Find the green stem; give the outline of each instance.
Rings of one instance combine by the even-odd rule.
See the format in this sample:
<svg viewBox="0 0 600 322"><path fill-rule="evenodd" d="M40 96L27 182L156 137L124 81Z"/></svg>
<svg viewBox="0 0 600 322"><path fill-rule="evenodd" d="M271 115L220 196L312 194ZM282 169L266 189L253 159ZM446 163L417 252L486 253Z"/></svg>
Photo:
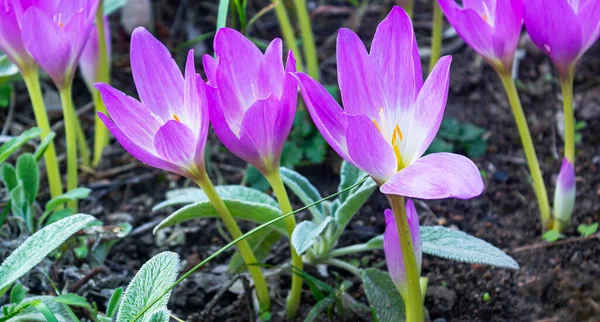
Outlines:
<svg viewBox="0 0 600 322"><path fill-rule="evenodd" d="M277 2L275 8L276 17L277 17L283 38L288 49L291 49L294 54L296 60L297 70L299 72L303 71L303 61L297 43L292 25L289 19L285 4L283 0L273 0Z"/></svg>
<svg viewBox="0 0 600 322"><path fill-rule="evenodd" d="M78 182L77 148L77 144L76 140L77 132L76 116L72 101L72 90L71 86L68 86L59 90L62 105L65 128L67 163L67 192L77 188ZM78 203L77 200L72 200L67 203L68 208L76 212Z"/></svg>
<svg viewBox="0 0 600 322"><path fill-rule="evenodd" d="M325 263L329 265L337 267L345 270L353 274L359 278L362 279L362 270L359 268L345 261L333 258L329 258Z"/></svg>
<svg viewBox="0 0 600 322"><path fill-rule="evenodd" d="M103 7L103 0L100 0L96 14L96 24L98 32L98 52L99 56L97 70L97 82L109 83L110 79L110 75L106 39L105 25ZM102 100L98 91L93 88L90 89L92 95L96 112L95 115L95 127L94 146L93 167L97 166L101 160L102 152L109 142L109 137L108 130L104 124L97 115L98 112L107 113L106 108Z"/></svg>
<svg viewBox="0 0 600 322"><path fill-rule="evenodd" d="M431 46L431 53L429 65L429 73L430 75L435 65L439 59L441 55L442 40L443 22L443 15L440 7L437 1L435 0L433 2L433 14Z"/></svg>
<svg viewBox="0 0 600 322"><path fill-rule="evenodd" d="M424 322L423 302L421 293L420 272L417 264L409 225L406 213L404 197L395 195L387 195L393 211L400 241L405 271L406 281L406 291L401 293L405 300L407 322Z"/></svg>
<svg viewBox="0 0 600 322"><path fill-rule="evenodd" d="M381 249L381 245L377 246L373 246L366 244L356 244L358 245L354 245L336 249L332 250L329 254L330 257L338 257L350 254L354 254L355 253Z"/></svg>
<svg viewBox="0 0 600 322"><path fill-rule="evenodd" d="M42 131L42 139L46 137L50 132L50 127L46 111L39 80L38 69L33 69L22 73L31 101L37 125ZM54 143L50 143L44 154L44 157L50 192L51 197L54 198L62 194L62 187L60 173L58 165Z"/></svg>
<svg viewBox="0 0 600 322"><path fill-rule="evenodd" d="M303 41L304 56L306 60L306 66L308 74L317 81L319 80L319 67L317 54L314 37L307 8L306 0L294 0L298 21L300 26L300 30Z"/></svg>
<svg viewBox="0 0 600 322"><path fill-rule="evenodd" d="M278 200L282 213L285 214L293 212L293 210L283 183L279 169L277 169L267 176L266 177L270 184ZM294 319L298 310L301 297L302 285L302 277L297 274L292 274L292 285L287 300L287 316L289 320ZM303 269L303 262L301 256L298 255L290 242L290 250L292 258L292 264L296 269L301 270ZM284 220L290 241L296 225L295 217L291 216Z"/></svg>
<svg viewBox="0 0 600 322"><path fill-rule="evenodd" d="M205 259L183 274L172 284L159 295L153 299L148 301L144 308L139 312L136 315L131 322L135 322L160 300L179 284L207 263L236 245L236 244L258 232L278 222L316 205L340 195L357 187L364 183L368 177L366 177L358 182L342 190L321 199L298 209L290 213L286 213L279 217L273 219L254 228L240 237L233 240L210 255ZM1 290L0 291L0 295L2 295Z"/></svg>
<svg viewBox="0 0 600 322"><path fill-rule="evenodd" d="M561 77L561 84L563 99L564 128L564 153L566 158L573 164L575 163L575 122L573 106L573 88L574 74L571 70L565 77Z"/></svg>
<svg viewBox="0 0 600 322"><path fill-rule="evenodd" d="M533 181L534 189L538 202L542 223L542 229L545 231L550 223L550 208L547 194L539 164L527 123L514 82L509 72L499 74L507 93L523 147L526 158Z"/></svg>
<svg viewBox="0 0 600 322"><path fill-rule="evenodd" d="M398 0L398 4L405 10L411 19L413 18L413 12L414 4L414 0Z"/></svg>
<svg viewBox="0 0 600 322"><path fill-rule="evenodd" d="M237 245L241 255L254 281L258 298L260 305L260 313L270 310L270 299L266 281L263 275L253 252L247 241L242 239ZM243 236L242 232L212 183L207 174L198 175L196 182L204 192L215 208L226 227L233 238L237 239Z"/></svg>

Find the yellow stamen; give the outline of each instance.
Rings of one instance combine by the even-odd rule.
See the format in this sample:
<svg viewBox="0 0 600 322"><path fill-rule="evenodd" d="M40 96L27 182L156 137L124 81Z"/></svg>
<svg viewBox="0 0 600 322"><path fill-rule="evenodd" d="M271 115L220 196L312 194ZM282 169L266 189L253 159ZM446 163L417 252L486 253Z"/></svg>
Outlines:
<svg viewBox="0 0 600 322"><path fill-rule="evenodd" d="M486 21L487 23L487 15L485 14L483 14L482 17L485 23Z"/></svg>
<svg viewBox="0 0 600 322"><path fill-rule="evenodd" d="M381 128L380 128L376 119L373 119L373 123L374 123L378 131L381 132Z"/></svg>
<svg viewBox="0 0 600 322"><path fill-rule="evenodd" d="M178 122L181 122L179 118L176 114L173 114L173 118Z"/></svg>
<svg viewBox="0 0 600 322"><path fill-rule="evenodd" d="M396 137L398 136L401 142L403 139L403 135L401 130L398 124L396 124L393 134L392 143L394 146L396 143Z"/></svg>
<svg viewBox="0 0 600 322"><path fill-rule="evenodd" d="M60 28L63 28L64 27L63 23L59 21L58 24Z"/></svg>

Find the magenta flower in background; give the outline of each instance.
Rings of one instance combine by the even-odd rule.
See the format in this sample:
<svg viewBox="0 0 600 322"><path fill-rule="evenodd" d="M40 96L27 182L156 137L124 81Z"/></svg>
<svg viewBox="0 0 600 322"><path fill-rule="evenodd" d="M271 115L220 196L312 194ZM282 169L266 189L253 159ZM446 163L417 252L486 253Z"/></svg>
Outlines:
<svg viewBox="0 0 600 322"><path fill-rule="evenodd" d="M570 221L571 216L575 205L576 189L576 182L575 171L572 163L565 157L563 160L562 165L557 180L556 188L554 196L554 214L556 219L566 226Z"/></svg>
<svg viewBox="0 0 600 322"><path fill-rule="evenodd" d="M386 262L390 276L395 285L400 292L403 298L408 298L405 273L404 264L398 231L393 213L391 209L386 209L384 213L385 217L386 227L384 235L384 250L386 258ZM418 214L412 200L408 199L406 203L406 213L409 225L418 271L421 272L422 256L422 249Z"/></svg>
<svg viewBox="0 0 600 322"><path fill-rule="evenodd" d="M7 56L9 60L17 66L21 72L36 68L36 64L24 45L21 33L21 17L17 15L17 9L16 11L12 0L0 1L0 50Z"/></svg>
<svg viewBox="0 0 600 322"><path fill-rule="evenodd" d="M474 163L464 156L450 153L435 153L423 156L438 131L444 112L449 84L450 56L442 57L427 80L423 84L419 54L410 18L400 7L394 7L388 17L379 24L369 54L356 34L347 29L340 29L338 37L337 48L338 75L344 111L319 83L303 73L296 73L303 96L313 120L326 140L339 155L374 178L380 186L383 193L423 199L435 199L451 197L465 199L475 197L483 192L483 183L480 173Z"/></svg>
<svg viewBox="0 0 600 322"><path fill-rule="evenodd" d="M69 86L72 82L77 65L93 24L96 11L98 4L98 0L51 0L41 1L13 0L18 19L22 30L22 38L26 48L41 68L50 75L57 87L62 88Z"/></svg>
<svg viewBox="0 0 600 322"><path fill-rule="evenodd" d="M511 73L514 55L519 39L523 23L523 0L464 0L462 9L454 0L438 0L444 14L452 26L467 44L486 59L499 72Z"/></svg>
<svg viewBox="0 0 600 322"><path fill-rule="evenodd" d="M109 85L101 83L96 84L111 118L100 112L99 116L124 148L131 154L144 163L194 179L204 174L204 153L209 124L204 87L204 83L195 71L193 49L188 53L184 78L167 48L156 39L144 28L140 27L133 31L131 43L131 66L134 80L141 102L115 89Z"/></svg>
<svg viewBox="0 0 600 322"><path fill-rule="evenodd" d="M264 55L253 43L236 30L222 27L216 34L214 44L217 60L205 54L203 62L208 79L207 94L211 122L218 137L229 150L256 168L265 175L279 169L281 152L292 125L297 102L297 84L292 74L296 71L295 60L291 51L289 51L285 68L282 61L282 44L280 39L272 40Z"/></svg>
<svg viewBox="0 0 600 322"><path fill-rule="evenodd" d="M557 67L562 76L566 76L569 71L600 36L600 1L594 0L555 0L551 1L537 0L528 0L526 4L524 22L531 39L539 48L549 56Z"/></svg>
<svg viewBox="0 0 600 322"><path fill-rule="evenodd" d="M96 25L93 26L86 44L82 52L79 64L81 74L88 87L92 89L97 80L97 72L99 58L98 37L98 31ZM106 16L104 19L105 34L107 54L107 59L110 63L111 57L111 42L109 21Z"/></svg>

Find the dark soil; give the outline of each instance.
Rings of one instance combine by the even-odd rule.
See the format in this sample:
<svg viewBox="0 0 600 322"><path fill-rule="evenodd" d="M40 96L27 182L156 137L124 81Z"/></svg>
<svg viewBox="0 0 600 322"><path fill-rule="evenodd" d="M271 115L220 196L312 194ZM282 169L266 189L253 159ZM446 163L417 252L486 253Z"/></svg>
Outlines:
<svg viewBox="0 0 600 322"><path fill-rule="evenodd" d="M486 188L483 195L473 200L449 200L416 202L422 225L440 225L457 228L489 242L505 251L519 262L521 269L517 271L465 264L424 256L423 275L430 279L425 304L433 321L600 321L600 235L582 239L577 232L577 225L600 222L600 59L600 45L593 47L585 56L578 69L575 86L576 119L588 122L580 132L582 139L577 148L577 206L565 239L552 244L542 242L539 215L516 128L500 81L492 69L455 36L445 40L444 49L453 56L450 92L446 115L487 129L489 145L484 157L474 160L485 173ZM129 220L135 231L112 250L101 271L80 289L80 293L103 306L112 289L126 284L146 260L164 249L180 253L185 271L226 243L213 220L201 220L183 226L180 237L168 239L168 235L153 236L150 229L169 213L151 213L151 207L164 199L166 190L190 184L183 178L144 166L113 142L97 172L85 173L82 184L93 189L91 197L82 203L80 211L97 216L107 225ZM550 199L561 162L562 144L557 118L562 108L560 89L552 64L523 35L522 47L526 52L519 68L519 90L535 144ZM368 4L358 9L344 5L345 1L313 1L312 17L321 64L323 83L335 84L335 37L337 28L348 27L356 30L368 46L378 23L389 11L391 1ZM155 34L172 49L184 42L187 23L204 32L215 29L217 1L196 1L158 1L154 2ZM177 316L197 321L202 320L201 312L231 277L221 274L229 256L221 256L176 289L169 306ZM368 240L384 230L383 210L388 207L386 199L377 191L360 211L341 240L344 245ZM246 165L221 147L215 137L210 137L211 169L213 179L221 183L239 183ZM113 72L114 86L135 96L135 92L128 63L128 34L118 24L118 14L113 19L115 50ZM205 320L224 321L254 321L242 288L241 293L225 292ZM298 169L318 187L323 196L335 192L338 182L337 171L341 160L332 153L326 163ZM71 260L51 266L52 274L59 286L71 285L92 269L79 261ZM19 88L16 119L10 127L13 135L34 124L25 90ZM421 3L416 8L415 28L421 49L428 47L431 15L429 5ZM281 320L290 277L284 276L270 280L274 301L274 320ZM269 12L253 25L252 36L266 41L280 35L274 15ZM266 263L277 264L288 260L287 244L282 241L274 247ZM84 85L77 86L76 104L83 106L90 100ZM252 0L248 5L250 16L268 4L268 0ZM305 290L300 316L304 316L315 302ZM366 301L360 281L356 280L350 294L359 300ZM90 111L83 112L82 119L91 137L94 114ZM383 252L365 255L371 265L382 262ZM212 38L203 43L210 54ZM355 279L343 271L338 271L345 279ZM335 322L341 318L333 316L322 320ZM179 7L185 3L189 6L182 14ZM188 50L177 51L178 60ZM37 292L44 293L49 288L37 287ZM0 119L4 124L5 112L0 111ZM423 68L427 70L427 59L423 58ZM365 319L354 316L349 321ZM298 221L309 215L300 214Z"/></svg>

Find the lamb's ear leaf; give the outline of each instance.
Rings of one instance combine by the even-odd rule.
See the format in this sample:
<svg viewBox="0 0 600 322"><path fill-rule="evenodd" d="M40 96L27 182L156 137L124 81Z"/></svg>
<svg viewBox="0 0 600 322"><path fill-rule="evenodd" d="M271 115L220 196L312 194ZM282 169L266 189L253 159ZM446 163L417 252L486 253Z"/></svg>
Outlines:
<svg viewBox="0 0 600 322"><path fill-rule="evenodd" d="M138 314L152 301L165 292L175 281L178 273L179 265L179 257L176 253L170 252L163 252L153 257L143 265L128 286L122 298L117 317L117 322L129 322ZM159 313L153 318L154 312L162 310L166 310L166 306L171 294L170 291L147 310L141 317L141 321L169 321L162 319L157 319L164 316L163 313ZM167 317L169 316L167 310Z"/></svg>
<svg viewBox="0 0 600 322"><path fill-rule="evenodd" d="M362 276L363 284L370 306L374 312L378 321L405 321L405 306L399 291L397 290L388 273L374 268L370 268L365 270L364 269Z"/></svg>
<svg viewBox="0 0 600 322"><path fill-rule="evenodd" d="M82 214L76 214L49 225L40 230L30 237L20 246L4 261L0 267L0 295L4 293L12 283L24 275L31 269L40 262L51 252L59 246L70 237L81 230L98 222L93 216Z"/></svg>
<svg viewBox="0 0 600 322"><path fill-rule="evenodd" d="M281 166L280 171L282 179L285 185L301 200L304 205L311 204L323 198L315 187L311 184L309 180L297 172L293 170ZM317 223L319 223L324 220L324 212L322 203L308 209Z"/></svg>
<svg viewBox="0 0 600 322"><path fill-rule="evenodd" d="M322 222L317 225L311 221L304 221L297 225L292 234L291 241L294 248L299 255L300 255L307 251L315 242L320 235L325 229L332 220L332 217L326 217Z"/></svg>
<svg viewBox="0 0 600 322"><path fill-rule="evenodd" d="M0 146L0 163L4 162L7 158L11 156L13 152L15 152L18 148L22 146L28 142L38 137L42 134L42 129L35 127L25 131L18 136L13 138L7 142Z"/></svg>

